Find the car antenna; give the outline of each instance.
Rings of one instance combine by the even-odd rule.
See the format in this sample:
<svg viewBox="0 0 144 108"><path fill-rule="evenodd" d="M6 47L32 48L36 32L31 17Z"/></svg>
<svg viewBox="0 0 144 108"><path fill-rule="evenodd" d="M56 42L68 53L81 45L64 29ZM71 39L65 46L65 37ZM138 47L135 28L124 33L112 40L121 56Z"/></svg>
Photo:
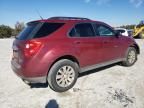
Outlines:
<svg viewBox="0 0 144 108"><path fill-rule="evenodd" d="M43 18L40 14L38 10L36 10L36 11L38 15L41 19L42 21L43 19Z"/></svg>

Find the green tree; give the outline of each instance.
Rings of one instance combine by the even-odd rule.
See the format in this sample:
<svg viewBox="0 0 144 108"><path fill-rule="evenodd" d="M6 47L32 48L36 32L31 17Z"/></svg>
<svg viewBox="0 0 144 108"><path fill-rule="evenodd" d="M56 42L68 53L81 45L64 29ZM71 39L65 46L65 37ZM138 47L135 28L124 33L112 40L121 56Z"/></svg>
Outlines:
<svg viewBox="0 0 144 108"><path fill-rule="evenodd" d="M124 26L120 26L120 28L130 29L134 29L135 25L122 25Z"/></svg>
<svg viewBox="0 0 144 108"><path fill-rule="evenodd" d="M11 27L4 25L0 25L0 38L7 38L12 36L13 29Z"/></svg>

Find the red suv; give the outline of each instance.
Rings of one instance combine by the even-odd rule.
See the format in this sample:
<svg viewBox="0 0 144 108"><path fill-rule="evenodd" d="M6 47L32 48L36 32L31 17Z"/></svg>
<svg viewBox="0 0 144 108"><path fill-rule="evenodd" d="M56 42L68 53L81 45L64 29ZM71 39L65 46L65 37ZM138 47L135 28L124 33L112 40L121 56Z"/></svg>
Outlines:
<svg viewBox="0 0 144 108"><path fill-rule="evenodd" d="M38 83L48 83L51 88L52 89L57 92L63 92L71 88L75 83L78 77L78 74L86 71L104 66L115 63L120 62L126 66L130 66L134 64L137 60L137 56L140 52L139 48L137 44L132 37L128 37L122 36L118 33L111 27L103 22L95 21L86 18L68 17L54 17L44 20L39 20L28 23L26 28L17 36L13 43L13 56L11 62L13 71L27 83L29 84Z"/></svg>

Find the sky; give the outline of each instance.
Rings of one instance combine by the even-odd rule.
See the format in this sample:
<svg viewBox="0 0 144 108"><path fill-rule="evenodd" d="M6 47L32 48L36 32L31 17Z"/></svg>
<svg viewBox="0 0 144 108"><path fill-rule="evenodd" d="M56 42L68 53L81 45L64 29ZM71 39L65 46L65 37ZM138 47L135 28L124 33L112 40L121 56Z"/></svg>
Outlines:
<svg viewBox="0 0 144 108"><path fill-rule="evenodd" d="M27 23L27 22L35 20L40 19L39 14L45 19L55 16L62 16L81 17L85 17L94 20L102 21L109 24L113 26L119 26L127 24L136 24L140 22L140 20L144 20L144 0L0 0L0 25L3 24L13 27L14 27L17 21Z"/></svg>

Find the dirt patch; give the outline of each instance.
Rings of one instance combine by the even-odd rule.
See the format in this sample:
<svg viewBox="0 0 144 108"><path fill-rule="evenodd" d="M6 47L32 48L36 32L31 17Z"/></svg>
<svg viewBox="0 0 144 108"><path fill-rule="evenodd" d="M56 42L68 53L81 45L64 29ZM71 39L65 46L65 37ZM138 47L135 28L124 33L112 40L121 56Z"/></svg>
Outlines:
<svg viewBox="0 0 144 108"><path fill-rule="evenodd" d="M128 96L124 90L120 89L114 89L113 87L109 87L108 90L110 90L106 93L108 93L107 101L110 103L118 102L124 106L122 107L128 107L130 103L131 104L134 104L135 97L131 96Z"/></svg>

